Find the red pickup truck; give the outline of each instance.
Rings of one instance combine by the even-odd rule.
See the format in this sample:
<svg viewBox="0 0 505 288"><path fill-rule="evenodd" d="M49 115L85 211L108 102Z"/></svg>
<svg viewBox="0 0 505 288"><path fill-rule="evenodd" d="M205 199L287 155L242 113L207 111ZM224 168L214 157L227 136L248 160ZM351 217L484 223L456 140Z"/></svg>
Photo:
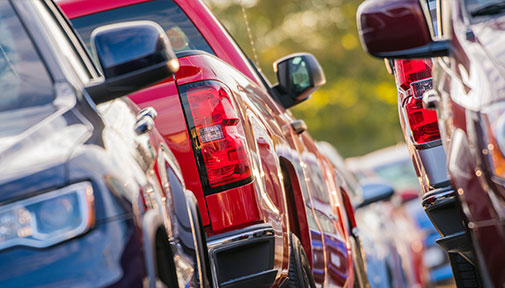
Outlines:
<svg viewBox="0 0 505 288"><path fill-rule="evenodd" d="M150 20L159 23L166 32L179 59L180 68L177 75L129 97L141 107L153 107L159 112L155 125L163 136L179 162L188 188L197 198L208 237L209 254L212 260L211 271L215 287L315 287L315 283L327 287L358 286L365 285L363 267L354 268L352 251L357 242L352 206L346 195L340 188L339 176L335 175L307 132L303 121L295 119L286 109L307 99L313 91L325 83L324 75L317 61L311 54L295 54L277 61L274 66L280 83L272 87L260 74L202 2L191 0L119 0L113 1L91 0L63 0L58 3L88 46L90 37L94 30L101 25L134 20ZM360 248L353 251L360 256Z"/></svg>

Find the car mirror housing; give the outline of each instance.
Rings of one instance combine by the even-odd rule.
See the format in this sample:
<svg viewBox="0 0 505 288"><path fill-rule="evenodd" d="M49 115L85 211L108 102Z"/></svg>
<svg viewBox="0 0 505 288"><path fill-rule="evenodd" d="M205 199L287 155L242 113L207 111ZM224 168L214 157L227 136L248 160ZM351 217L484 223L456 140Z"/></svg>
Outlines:
<svg viewBox="0 0 505 288"><path fill-rule="evenodd" d="M274 71L277 74L278 84L273 88L278 92L281 103L285 109L298 104L309 98L313 92L326 83L325 75L320 65L317 60L312 54L306 53L296 53L277 60L274 64Z"/></svg>
<svg viewBox="0 0 505 288"><path fill-rule="evenodd" d="M154 84L170 76L179 70L179 62L163 29L153 21L133 21L101 26L93 31L91 37L92 50L102 71L105 78L104 82L87 87L88 92L96 103L102 103L131 93Z"/></svg>
<svg viewBox="0 0 505 288"><path fill-rule="evenodd" d="M380 58L401 59L424 58L446 56L449 54L450 41L446 40L433 41L431 37L430 27L427 22L426 16L429 12L428 8L424 9L420 0L367 0L360 5L357 12L357 20L360 39L365 50L371 55Z"/></svg>
<svg viewBox="0 0 505 288"><path fill-rule="evenodd" d="M371 181L365 181L359 184L362 191L362 195L363 201L357 205L356 209L365 207L373 203L389 200L394 194L394 188L389 184L385 183L381 181L375 181L369 180Z"/></svg>

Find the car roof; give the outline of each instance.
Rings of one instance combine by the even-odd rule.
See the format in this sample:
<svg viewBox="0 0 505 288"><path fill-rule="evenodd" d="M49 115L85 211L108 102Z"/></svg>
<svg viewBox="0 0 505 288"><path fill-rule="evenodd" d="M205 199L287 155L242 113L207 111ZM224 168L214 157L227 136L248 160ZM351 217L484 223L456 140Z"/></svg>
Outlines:
<svg viewBox="0 0 505 288"><path fill-rule="evenodd" d="M151 0L57 0L56 3L65 13L67 17L71 19L92 14L122 7L136 4L149 1Z"/></svg>

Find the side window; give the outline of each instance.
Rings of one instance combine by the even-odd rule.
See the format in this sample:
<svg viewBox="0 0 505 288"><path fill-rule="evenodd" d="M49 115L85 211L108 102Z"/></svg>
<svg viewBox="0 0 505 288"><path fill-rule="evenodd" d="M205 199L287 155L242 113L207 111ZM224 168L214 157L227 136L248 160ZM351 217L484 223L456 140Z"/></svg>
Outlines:
<svg viewBox="0 0 505 288"><path fill-rule="evenodd" d="M18 135L54 112L58 109L53 104L55 97L51 78L31 39L8 1L0 1L0 89L2 93L0 100L0 137L6 137Z"/></svg>
<svg viewBox="0 0 505 288"><path fill-rule="evenodd" d="M428 6L431 18L431 23L432 25L435 38L437 38L439 35L438 29L437 10L437 5L436 0L428 0Z"/></svg>
<svg viewBox="0 0 505 288"><path fill-rule="evenodd" d="M91 34L97 27L120 22L142 20L149 19L159 24L165 31L175 52L179 52L189 50L202 50L211 54L215 54L206 41L187 16L177 4L172 0L155 0L122 7L72 19L72 23L90 49L90 38Z"/></svg>
<svg viewBox="0 0 505 288"><path fill-rule="evenodd" d="M86 61L80 57L74 42L72 40L76 41L76 39L70 39L69 36L62 26L63 23L59 22L55 17L55 15L48 10L49 7L45 6L44 2L40 1L35 1L36 6L49 30L53 40L65 58L74 69L79 77L84 83L88 82L95 76L89 68L90 63L86 63Z"/></svg>

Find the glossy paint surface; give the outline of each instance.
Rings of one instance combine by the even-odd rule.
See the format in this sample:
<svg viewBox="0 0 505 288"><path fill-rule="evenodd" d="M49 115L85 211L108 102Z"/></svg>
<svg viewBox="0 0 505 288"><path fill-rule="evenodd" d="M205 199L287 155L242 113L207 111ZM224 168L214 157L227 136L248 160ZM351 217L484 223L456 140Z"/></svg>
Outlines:
<svg viewBox="0 0 505 288"><path fill-rule="evenodd" d="M504 214L505 182L494 173L493 166L489 156L493 149L497 149L495 143L489 143L488 124L483 120L484 112L500 105L505 100L504 91L505 83L503 59L503 34L505 18L502 14L485 19L469 19L458 1L451 6L452 17L444 20L451 23L452 29L445 29L445 33L451 38L451 57L437 59L434 73L435 87L441 98L438 109L444 144L448 153L448 167L452 182L457 191L465 217L465 223L471 232L474 247L482 275L488 285L499 287L505 285L505 277L503 273L503 258L505 254L503 243L505 239Z"/></svg>
<svg viewBox="0 0 505 288"><path fill-rule="evenodd" d="M180 221L184 217L165 201L180 192L184 193L184 184L179 177L170 177L169 186L158 177L169 170L178 171L177 163L170 159L163 168L156 163L158 158L169 154L158 131L154 130L139 135L135 130L138 119L139 108L128 99L119 99L96 106L83 87L90 80L73 69L89 69L88 75L99 75L89 67L77 67L68 62L69 55L91 61L80 46L76 49L77 42L69 42L58 47L51 42L57 33L72 33L60 14L43 19L37 11L50 15L58 9L50 9L52 3L42 4L34 10L34 1L15 1L14 5L45 63L53 63L47 68L55 83L51 83L59 97L58 110L35 126L21 139L17 139L10 148L26 146L31 143L32 148L45 149L38 152L42 157L33 157L17 164L26 166L23 173L4 174L0 182L2 202L10 202L49 192L78 182L87 181L93 185L94 224L81 235L42 249L18 246L0 252L0 263L4 266L0 275L0 286L11 287L48 286L143 286L149 281L154 284L156 262L153 255L155 240L148 231L165 231L169 237L178 243L188 244L184 251L176 246L173 251L179 260L174 261L177 267L185 267L185 271L177 273L180 285L196 285L201 260L197 261L193 249L199 244L192 241L197 237L190 237L191 243L186 241L185 227L195 227L195 223ZM158 223L145 221L146 214L158 213ZM189 235L199 235L198 231L190 229ZM8 192L17 190L17 194Z"/></svg>
<svg viewBox="0 0 505 288"><path fill-rule="evenodd" d="M233 95L239 109L240 121L243 121L248 150L253 160L252 167L254 182L242 187L217 193L206 197L212 228L216 232L239 228L248 222L252 224L259 221L269 223L273 226L275 234L275 254L274 267L279 270L279 282L285 275L289 253L287 240L287 216L282 184L279 180L280 170L279 172L278 156L275 155L276 145L282 145L283 141L281 131L270 130L275 119L262 117L270 113L263 110L269 107L261 104L266 102L257 98L262 96L267 97L253 82L218 58L207 54L180 57L180 69L176 76L178 86L205 80L217 80L225 84ZM249 200L245 202L232 204L238 209L224 208L229 205L231 200ZM241 196L237 193L247 193Z"/></svg>
<svg viewBox="0 0 505 288"><path fill-rule="evenodd" d="M431 39L419 1L415 0L369 0L362 3L357 11L359 32L361 39L363 40L364 46L370 54L375 55L379 53L403 50L414 48L430 43ZM409 23L407 28L404 23Z"/></svg>
<svg viewBox="0 0 505 288"><path fill-rule="evenodd" d="M182 171L188 187L198 198L204 224L212 229L211 234L240 228L249 223L265 222L271 224L274 229L275 239L275 251L274 268L279 271L275 285L279 285L287 275L289 259L289 228L286 196L282 181L280 159L292 168L294 181L298 186L294 191L306 193L329 193L326 187L326 177L318 167L320 186L307 186L309 168L304 163L302 153L312 154L309 158L316 159L309 164L315 167L322 164L318 160L317 149L313 147L306 151L304 141L313 142L309 137L303 141L292 129L290 123L295 120L289 112L281 108L266 91L253 69L232 40L201 1L176 0L176 2L192 21L219 59L209 54L180 55L180 70L175 76L177 87L205 80L216 80L228 87L238 107L240 119L244 125L245 135L252 166L253 182L243 187L228 190L204 197L192 148L182 105L174 84L171 79L131 96L134 101L142 107L153 106L158 110L157 126L182 166ZM309 220L301 219L298 229L300 238L315 269L322 272L319 283L329 287L334 287L346 285L352 286L352 273L350 251L343 228L343 220L331 221L336 233L322 230L318 224L310 225L311 221L318 221L312 208L304 209ZM310 196L305 197L296 197L297 204L303 203L305 207L309 207ZM96 12L113 8L106 5L97 5ZM324 213L334 213L327 202L324 207ZM61 1L62 8L66 11L70 2ZM307 221L312 231L307 229ZM84 6L86 1L79 0ZM122 5L118 0L117 7ZM332 259L334 263L329 266Z"/></svg>
<svg viewBox="0 0 505 288"><path fill-rule="evenodd" d="M232 227L253 223L259 219L259 213L255 197L254 184L253 183L237 188L207 196L206 195L206 200L208 207L209 215L212 225L213 231L218 233L224 230L228 230Z"/></svg>

